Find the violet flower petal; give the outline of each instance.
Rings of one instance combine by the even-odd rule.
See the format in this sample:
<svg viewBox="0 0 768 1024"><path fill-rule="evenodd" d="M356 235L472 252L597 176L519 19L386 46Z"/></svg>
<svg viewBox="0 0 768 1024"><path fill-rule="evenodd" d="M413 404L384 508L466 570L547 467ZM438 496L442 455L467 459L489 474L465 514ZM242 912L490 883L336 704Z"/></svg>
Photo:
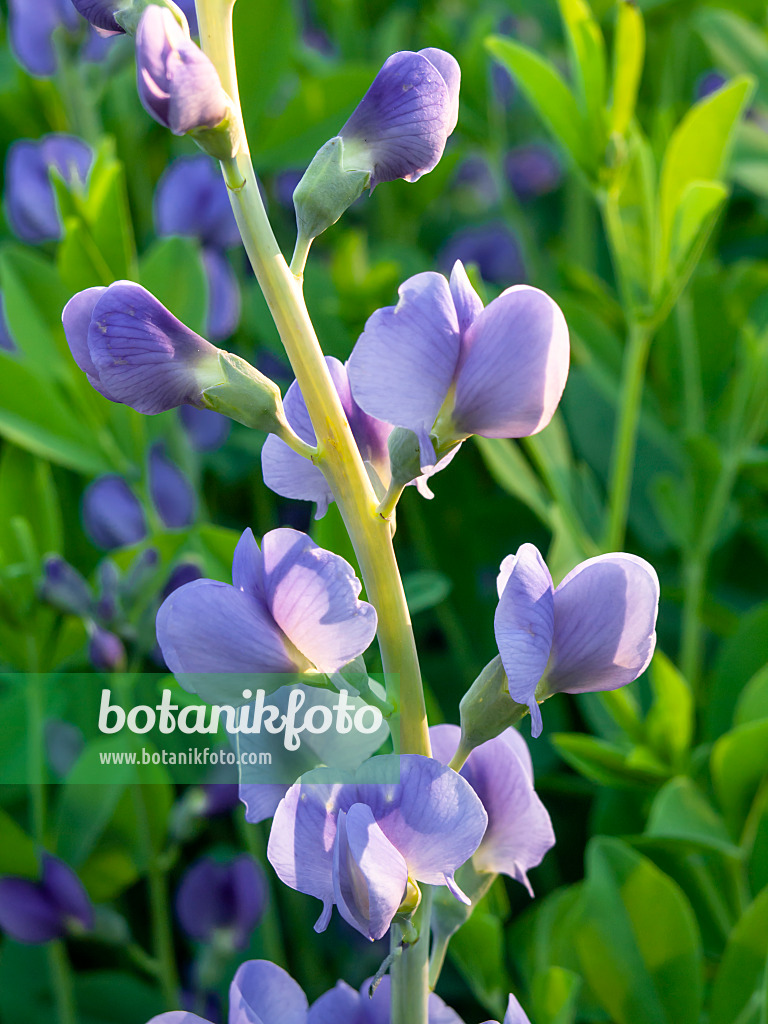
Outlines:
<svg viewBox="0 0 768 1024"><path fill-rule="evenodd" d="M273 817L275 812L281 801L291 787L289 785L276 783L258 783L254 784L242 784L239 788L240 798L246 809L246 820L250 823L258 823Z"/></svg>
<svg viewBox="0 0 768 1024"><path fill-rule="evenodd" d="M267 604L267 597L264 582L264 566L262 554L251 528L246 528L237 544L233 558L233 568L232 575L234 587L257 600L266 608Z"/></svg>
<svg viewBox="0 0 768 1024"><path fill-rule="evenodd" d="M205 154L177 158L160 177L155 193L154 214L157 233L162 236L178 235L198 238L205 248L220 250L240 245L241 240L229 199L227 188L216 162Z"/></svg>
<svg viewBox="0 0 768 1024"><path fill-rule="evenodd" d="M0 927L17 941L32 944L44 943L56 938L62 938L66 931L60 913L48 894L43 891L39 884L27 879L11 877L0 878Z"/></svg>
<svg viewBox="0 0 768 1024"><path fill-rule="evenodd" d="M362 1005L362 996L344 981L339 981L333 988L322 995L310 1006L305 1024L363 1024L368 1024Z"/></svg>
<svg viewBox="0 0 768 1024"><path fill-rule="evenodd" d="M167 8L152 5L144 11L136 32L137 81L140 101L153 118L177 135L202 127L215 127L227 116L228 98L221 85L218 74L210 60L190 38Z"/></svg>
<svg viewBox="0 0 768 1024"><path fill-rule="evenodd" d="M179 408L179 416L186 433L194 449L200 452L214 451L220 448L226 441L230 433L232 420L210 409L204 409L188 405L184 405Z"/></svg>
<svg viewBox="0 0 768 1024"><path fill-rule="evenodd" d="M118 0L71 0L76 10L94 26L105 31L121 33L124 31L114 18L114 12L123 4Z"/></svg>
<svg viewBox="0 0 768 1024"><path fill-rule="evenodd" d="M98 300L93 310L87 341L92 362L100 384L114 401L122 402L145 414L155 414L186 403L199 405L201 391L222 380L217 349L178 320L147 290L132 282L122 281L110 285ZM78 309L78 323L82 313Z"/></svg>
<svg viewBox="0 0 768 1024"><path fill-rule="evenodd" d="M165 1012L150 1019L149 1024L211 1024L211 1022L193 1013L181 1010Z"/></svg>
<svg viewBox="0 0 768 1024"><path fill-rule="evenodd" d="M483 310L483 303L470 281L462 262L457 260L452 267L449 284L451 295L455 306L459 327L462 337Z"/></svg>
<svg viewBox="0 0 768 1024"><path fill-rule="evenodd" d="M263 914L267 898L266 880L260 867L250 855L244 854L227 863L219 863L208 857L201 858L185 873L176 895L176 912L182 928L191 938L209 943L218 930L231 932L234 948L245 948L252 932Z"/></svg>
<svg viewBox="0 0 768 1024"><path fill-rule="evenodd" d="M85 182L93 159L92 149L78 137L62 134L50 134L37 141L20 140L12 144L8 151L5 173L5 202L10 225L15 234L24 241L34 243L61 239L62 228L50 174L54 167L69 185Z"/></svg>
<svg viewBox="0 0 768 1024"><path fill-rule="evenodd" d="M456 376L456 392L452 418L457 429L462 433L505 438L529 436L546 427L557 407L567 379L569 359L569 339L567 326L561 310L543 291L526 286L516 286L507 290L478 315L463 339L462 356Z"/></svg>
<svg viewBox="0 0 768 1024"><path fill-rule="evenodd" d="M92 930L94 923L94 913L92 904L82 883L74 870L61 860L44 852L42 859L42 867L41 886L57 907L64 921L75 920L84 930Z"/></svg>
<svg viewBox="0 0 768 1024"><path fill-rule="evenodd" d="M319 547L306 534L284 528L272 531L263 537L264 581L268 604L276 622L296 648L320 671L331 673L337 671L367 649L375 636L377 620L375 607L357 599L362 587L352 568L343 558Z"/></svg>
<svg viewBox="0 0 768 1024"><path fill-rule="evenodd" d="M341 915L348 923L372 941L381 938L387 931L404 897L408 875L408 868L402 855L386 837L377 823L370 808L364 804L353 804L347 812L339 811L334 849L333 878L335 901Z"/></svg>
<svg viewBox="0 0 768 1024"><path fill-rule="evenodd" d="M510 695L516 702L527 704L530 710L532 736L538 736L541 731L541 715L535 696L536 688L544 672L551 652L554 629L554 591L551 576L538 550L532 544L523 544L515 556L508 556L502 563L499 582L501 593L494 620L494 630L503 665L508 678Z"/></svg>
<svg viewBox="0 0 768 1024"><path fill-rule="evenodd" d="M58 62L53 40L53 32L61 26L70 31L77 31L79 19L68 0L38 0L33 4L26 0L9 0L9 25L12 48L19 62L30 74L41 77L51 77L56 73Z"/></svg>
<svg viewBox="0 0 768 1024"><path fill-rule="evenodd" d="M308 1002L302 989L284 970L272 962L263 960L249 960L240 966L230 987L230 1024L306 1024Z"/></svg>
<svg viewBox="0 0 768 1024"><path fill-rule="evenodd" d="M279 673L296 671L296 665L286 648L283 636L266 608L250 596L225 583L202 579L185 585L173 592L161 605L157 618L157 637L164 659L171 672L181 674L232 673Z"/></svg>
<svg viewBox="0 0 768 1024"><path fill-rule="evenodd" d="M138 543L148 535L143 509L138 499L123 478L115 475L106 475L96 479L84 490L82 507L83 525L86 533L98 547L109 550Z"/></svg>
<svg viewBox="0 0 768 1024"><path fill-rule="evenodd" d="M237 329L241 315L241 296L238 280L225 254L213 248L204 248L202 254L203 262L208 284L208 308L206 329L209 338L215 341L222 341L230 337Z"/></svg>
<svg viewBox="0 0 768 1024"><path fill-rule="evenodd" d="M460 343L459 326L456 310L447 281L439 274L426 272L414 276L400 286L398 306L379 309L371 316L350 357L348 371L352 394L358 405L370 415L394 425L413 430L419 437L423 467L435 462L433 447L429 439L430 430L451 386L459 357Z"/></svg>
<svg viewBox="0 0 768 1024"><path fill-rule="evenodd" d="M548 693L560 692L579 693L614 689L632 682L646 669L652 657L656 640L655 629L659 597L659 584L655 569L642 558L627 553L614 553L597 556L578 565L559 585L554 594L554 637L551 664L545 685Z"/></svg>
<svg viewBox="0 0 768 1024"><path fill-rule="evenodd" d="M194 521L197 498L194 489L186 476L166 455L162 444L156 444L150 449L148 473L150 494L154 505L165 526L174 529L188 527Z"/></svg>
<svg viewBox="0 0 768 1024"><path fill-rule="evenodd" d="M448 136L455 126L458 102L458 65L448 53L439 58L431 51L433 59L441 65L443 72L424 54L404 51L393 54L385 63L360 103L339 133L344 142L344 167L371 171L371 189L381 182L402 178L412 182L434 168L442 155ZM450 84L446 82L443 73L449 77Z"/></svg>

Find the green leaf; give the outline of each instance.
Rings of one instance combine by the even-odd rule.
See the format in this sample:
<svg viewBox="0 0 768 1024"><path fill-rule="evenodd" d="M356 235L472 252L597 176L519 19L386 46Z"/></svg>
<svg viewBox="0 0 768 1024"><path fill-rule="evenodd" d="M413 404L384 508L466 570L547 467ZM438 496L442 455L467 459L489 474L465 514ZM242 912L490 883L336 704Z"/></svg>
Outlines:
<svg viewBox="0 0 768 1024"><path fill-rule="evenodd" d="M285 74L292 72L292 59L297 40L297 18L292 4L267 4L239 3L234 9L234 34L237 59L239 89L242 96L247 98L244 108L249 138L259 138L268 121L264 123L277 94L283 87Z"/></svg>
<svg viewBox="0 0 768 1024"><path fill-rule="evenodd" d="M573 933L581 965L587 983L616 1024L699 1024L703 991L703 960L697 924L691 906L677 884L647 859L616 838L597 837L589 843L586 857L587 869L579 921Z"/></svg>
<svg viewBox="0 0 768 1024"><path fill-rule="evenodd" d="M628 0L623 0L619 3L613 54L613 93L609 116L609 131L623 137L626 133L634 114L638 90L642 73L645 51L645 30L642 15L637 7Z"/></svg>
<svg viewBox="0 0 768 1024"><path fill-rule="evenodd" d="M535 976L531 985L533 1010L533 1019L539 1024L575 1024L579 993L582 986L581 978L573 972L558 966L551 966Z"/></svg>
<svg viewBox="0 0 768 1024"><path fill-rule="evenodd" d="M621 269L628 300L634 307L641 310L649 304L653 285L653 271L656 247L657 218L656 167L650 143L639 128L630 127L627 143L627 160L620 169L615 186L606 197L605 212L606 225Z"/></svg>
<svg viewBox="0 0 768 1024"><path fill-rule="evenodd" d="M0 352L0 435L33 453L58 464L92 475L108 471L111 467L99 450L93 435L68 405L61 398L58 391L38 372L12 355Z"/></svg>
<svg viewBox="0 0 768 1024"><path fill-rule="evenodd" d="M139 279L141 284L151 292L180 320L194 331L205 334L208 299L207 280L201 258L199 244L193 239L181 237L159 239L149 250L140 262Z"/></svg>
<svg viewBox="0 0 768 1024"><path fill-rule="evenodd" d="M418 570L403 575L403 585L409 610L412 615L440 604L450 594L452 587L450 579L440 572L435 570Z"/></svg>
<svg viewBox="0 0 768 1024"><path fill-rule="evenodd" d="M745 106L754 88L753 79L741 76L711 95L696 103L688 112L673 132L666 149L660 176L660 247L657 271L660 279L666 274L678 211L688 188L692 183L716 181L722 177L734 138L735 130Z"/></svg>
<svg viewBox="0 0 768 1024"><path fill-rule="evenodd" d="M695 709L692 693L685 679L665 655L656 650L649 672L649 678L653 694L653 702L646 718L645 724L647 741L660 758L673 767L681 766L688 752L693 738Z"/></svg>
<svg viewBox="0 0 768 1024"><path fill-rule="evenodd" d="M63 548L63 528L60 505L49 463L36 459L23 450L12 445L5 445L0 458L0 531L6 556L21 558L22 553L15 551L12 536L12 519L23 515L31 525L40 553L61 552Z"/></svg>
<svg viewBox="0 0 768 1024"><path fill-rule="evenodd" d="M505 965L504 946L504 929L498 917L482 909L482 903L468 921L454 935L449 948L449 954L477 999L484 1007L501 1019L505 1010L511 985Z"/></svg>
<svg viewBox="0 0 768 1024"><path fill-rule="evenodd" d="M701 847L709 848L733 857L738 857L740 851L731 840L724 822L690 778L681 776L670 780L657 794L652 804L646 828L646 835L660 838L680 840Z"/></svg>
<svg viewBox="0 0 768 1024"><path fill-rule="evenodd" d="M489 471L494 479L503 489L529 508L546 525L551 525L551 502L541 482L515 441L506 439L492 439L475 436L474 440Z"/></svg>
<svg viewBox="0 0 768 1024"><path fill-rule="evenodd" d="M714 739L729 728L736 703L742 690L758 670L768 663L768 601L740 617L737 629L721 644L710 683L708 698L705 709L708 738Z"/></svg>
<svg viewBox="0 0 768 1024"><path fill-rule="evenodd" d="M768 196L768 134L760 123L743 122L740 127L736 137L731 167L731 175L738 184L763 197Z"/></svg>
<svg viewBox="0 0 768 1024"><path fill-rule="evenodd" d="M593 15L588 3L583 0L557 0L567 36L578 89L578 101L590 132L591 146L597 164L602 158L606 142L605 108L607 75L605 45L601 30Z"/></svg>
<svg viewBox="0 0 768 1024"><path fill-rule="evenodd" d="M519 43L503 37L493 36L486 39L486 45L491 54L512 74L548 129L565 148L577 165L588 172L594 169L595 161L587 143L589 128L573 94L555 68L535 52Z"/></svg>
<svg viewBox="0 0 768 1024"><path fill-rule="evenodd" d="M88 182L88 191L84 205L84 213L96 246L108 267L114 280L131 279L136 275L136 252L123 164L115 157L115 148L113 139L105 139L99 149Z"/></svg>
<svg viewBox="0 0 768 1024"><path fill-rule="evenodd" d="M0 832L3 838L0 848L0 875L18 875L28 877L36 877L38 873L38 864L35 848L35 844L31 837L27 835L5 811L0 808Z"/></svg>
<svg viewBox="0 0 768 1024"><path fill-rule="evenodd" d="M768 719L736 726L717 741L712 750L710 763L714 788L727 822L734 835L738 837L751 805L761 784L768 775Z"/></svg>
<svg viewBox="0 0 768 1024"><path fill-rule="evenodd" d="M739 725L768 718L768 665L766 665L753 676L740 695L734 716L734 724Z"/></svg>
<svg viewBox="0 0 768 1024"><path fill-rule="evenodd" d="M705 8L695 13L694 23L710 51L715 62L719 68L731 75L736 75L747 72L753 75L757 82L757 100L768 105L768 38L765 31L735 13L711 8Z"/></svg>
<svg viewBox="0 0 768 1024"><path fill-rule="evenodd" d="M768 1010L768 887L763 889L745 911L730 935L712 990L709 1024L764 1024Z"/></svg>
<svg viewBox="0 0 768 1024"><path fill-rule="evenodd" d="M638 747L629 752L615 745L588 735L559 733L551 736L551 743L566 762L578 772L597 784L636 789L657 788L659 784L668 778L668 770L652 758L649 752Z"/></svg>

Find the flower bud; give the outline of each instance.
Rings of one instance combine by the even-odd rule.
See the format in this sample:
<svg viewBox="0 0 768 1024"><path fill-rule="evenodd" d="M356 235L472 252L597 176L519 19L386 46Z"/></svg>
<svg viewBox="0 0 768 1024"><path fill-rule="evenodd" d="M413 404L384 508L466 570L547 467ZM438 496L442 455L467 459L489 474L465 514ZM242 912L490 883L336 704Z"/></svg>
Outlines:
<svg viewBox="0 0 768 1024"><path fill-rule="evenodd" d="M171 0L72 0L74 7L98 30L104 34L125 33L135 34L142 15L147 7L153 5L166 8L182 27L187 27L186 13Z"/></svg>
<svg viewBox="0 0 768 1024"><path fill-rule="evenodd" d="M40 595L42 599L61 611L80 616L88 614L93 600L91 589L83 576L60 556L53 555L46 558L43 565L43 578L40 585Z"/></svg>
<svg viewBox="0 0 768 1024"><path fill-rule="evenodd" d="M370 183L371 171L344 167L344 143L342 137L335 137L326 142L316 154L294 192L293 197L300 237L309 240L314 239L337 221L354 201L359 198Z"/></svg>
<svg viewBox="0 0 768 1024"><path fill-rule="evenodd" d="M107 551L139 543L147 534L146 522L141 504L124 479L116 475L109 474L98 478L86 488L83 497L82 515L85 532L97 546Z"/></svg>
<svg viewBox="0 0 768 1024"><path fill-rule="evenodd" d="M220 365L223 376L223 382L215 384L203 391L202 397L206 407L227 416L253 429L282 433L288 426L283 410L280 390L276 384L243 359L232 353L220 351Z"/></svg>
<svg viewBox="0 0 768 1024"><path fill-rule="evenodd" d="M94 921L94 911L86 892L74 871L62 861L44 852L42 859L42 875L39 882L12 876L0 878L0 927L17 941L30 944L38 944L61 938L68 934L92 930Z"/></svg>
<svg viewBox="0 0 768 1024"><path fill-rule="evenodd" d="M195 518L196 495L190 482L178 467L167 456L161 442L152 446L149 456L149 487L152 501L165 526L171 529L189 527Z"/></svg>
<svg viewBox="0 0 768 1024"><path fill-rule="evenodd" d="M496 737L510 726L521 720L528 710L526 705L515 702L510 696L508 680L499 655L488 663L463 697L460 703L461 738L460 749L466 753L483 743Z"/></svg>
<svg viewBox="0 0 768 1024"><path fill-rule="evenodd" d="M62 226L50 177L51 171L55 169L70 187L85 183L94 156L91 148L79 138L63 134L51 134L35 141L23 139L13 143L8 152L5 171L5 200L8 218L12 230L22 241L34 244L61 239Z"/></svg>
<svg viewBox="0 0 768 1024"><path fill-rule="evenodd" d="M249 855L243 854L229 863L221 864L208 857L202 858L187 871L178 890L176 901L177 916L188 937L207 943L218 940L232 949L243 949L247 946L251 933L263 915L268 897L266 878L258 863Z"/></svg>
<svg viewBox="0 0 768 1024"><path fill-rule="evenodd" d="M97 671L111 672L124 670L127 658L125 648L120 638L115 634L98 626L94 626L91 634L88 652L91 663Z"/></svg>

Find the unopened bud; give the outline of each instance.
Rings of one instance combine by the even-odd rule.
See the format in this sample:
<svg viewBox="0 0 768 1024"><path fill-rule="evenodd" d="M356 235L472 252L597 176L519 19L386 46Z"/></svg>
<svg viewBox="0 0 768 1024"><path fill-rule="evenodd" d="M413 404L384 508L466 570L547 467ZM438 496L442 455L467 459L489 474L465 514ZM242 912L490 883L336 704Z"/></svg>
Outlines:
<svg viewBox="0 0 768 1024"><path fill-rule="evenodd" d="M343 166L343 153L344 143L340 136L327 141L316 154L296 188L293 197L296 213L299 237L308 243L337 221L353 202L360 197L370 181L370 171L354 169L345 170Z"/></svg>
<svg viewBox="0 0 768 1024"><path fill-rule="evenodd" d="M472 749L500 735L505 729L519 721L528 711L527 706L516 702L510 697L508 680L502 664L500 656L496 656L482 671L460 702L460 718L462 733L459 749L467 755Z"/></svg>

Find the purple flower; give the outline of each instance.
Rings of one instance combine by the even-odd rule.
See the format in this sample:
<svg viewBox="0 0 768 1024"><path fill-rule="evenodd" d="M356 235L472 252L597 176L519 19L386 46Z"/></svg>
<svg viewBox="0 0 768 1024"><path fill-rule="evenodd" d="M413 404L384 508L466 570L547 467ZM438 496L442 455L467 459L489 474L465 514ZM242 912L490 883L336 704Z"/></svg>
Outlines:
<svg viewBox="0 0 768 1024"><path fill-rule="evenodd" d="M190 938L206 943L224 941L231 950L246 948L253 930L263 915L268 897L267 882L263 871L250 855L244 854L227 863L220 863L209 857L200 858L185 874L176 895L176 912L182 928Z"/></svg>
<svg viewBox="0 0 768 1024"><path fill-rule="evenodd" d="M6 316L4 297L0 290L0 350L8 352L15 352L17 347L10 332Z"/></svg>
<svg viewBox="0 0 768 1024"><path fill-rule="evenodd" d="M233 214L225 183L215 162L205 154L178 158L170 165L158 182L154 203L154 214L156 229L159 235L166 236L180 235L199 239L204 247L222 250L240 245L241 239Z"/></svg>
<svg viewBox="0 0 768 1024"><path fill-rule="evenodd" d="M193 406L185 405L180 407L179 414L183 426L189 440L194 449L201 452L218 450L226 441L231 428L231 420L220 414L208 409L199 409Z"/></svg>
<svg viewBox="0 0 768 1024"><path fill-rule="evenodd" d="M152 445L149 455L148 473L150 494L154 505L165 526L169 528L183 528L191 525L195 518L196 495L191 483L182 471L166 456L163 443Z"/></svg>
<svg viewBox="0 0 768 1024"><path fill-rule="evenodd" d="M40 585L40 597L60 611L80 616L87 615L92 607L93 597L90 586L82 575L59 555L50 555L43 562L43 578Z"/></svg>
<svg viewBox="0 0 768 1024"><path fill-rule="evenodd" d="M178 136L198 128L214 128L227 117L230 103L212 63L167 8L151 5L143 12L136 34L137 81L140 100L147 111L154 119Z"/></svg>
<svg viewBox="0 0 768 1024"><path fill-rule="evenodd" d="M471 860L476 871L505 874L522 883L533 897L533 891L527 876L528 871L539 864L556 841L549 815L534 790L532 762L524 739L516 729L509 728L494 739L480 745L471 752L460 772L478 795L488 815L488 827L478 848ZM430 728L430 738L434 757L447 765L458 749L461 730L455 725L438 725Z"/></svg>
<svg viewBox="0 0 768 1024"><path fill-rule="evenodd" d="M125 669L127 659L124 644L117 635L96 625L92 629L88 647L89 659L94 668L98 671L108 672L121 671Z"/></svg>
<svg viewBox="0 0 768 1024"><path fill-rule="evenodd" d="M208 308L206 330L209 337L216 341L222 341L230 337L236 330L239 324L241 315L241 294L237 278L225 254L215 249L207 248L202 251L203 264L208 282Z"/></svg>
<svg viewBox="0 0 768 1024"><path fill-rule="evenodd" d="M699 100L703 99L721 89L728 81L727 77L718 71L710 70L699 77L696 83L695 90L695 99Z"/></svg>
<svg viewBox="0 0 768 1024"><path fill-rule="evenodd" d="M523 1010L515 996L510 994L508 1002L508 1006L502 1024L531 1024L530 1020ZM485 1024L497 1024L497 1022L489 1021Z"/></svg>
<svg viewBox="0 0 768 1024"><path fill-rule="evenodd" d="M109 286L90 288L78 293L67 303L62 316L66 337L75 360L94 388L110 400L127 404L142 413L155 414L183 404L202 406L201 391L223 381L218 349L177 320L156 298L139 285L126 281L119 281Z"/></svg>
<svg viewBox="0 0 768 1024"><path fill-rule="evenodd" d="M450 54L434 47L417 52L401 51L388 58L360 103L338 134L343 141L343 169L371 171L370 189L382 182L402 178L412 182L433 169L441 158L447 139L457 124L460 71L458 64Z"/></svg>
<svg viewBox="0 0 768 1024"><path fill-rule="evenodd" d="M70 187L85 183L93 158L93 152L86 143L72 135L52 134L35 141L21 140L13 143L8 152L5 177L5 201L9 223L15 234L25 242L35 243L58 240L63 233L49 172L56 168Z"/></svg>
<svg viewBox="0 0 768 1024"><path fill-rule="evenodd" d="M358 992L341 981L310 1006L303 990L282 968L267 960L249 960L240 966L230 987L229 1024L354 1024L389 1024L390 981L384 976L372 999L368 995L369 979ZM460 1019L438 996L430 994L428 1006L428 1024L462 1024ZM195 1014L176 1011L155 1016L148 1024L209 1024ZM523 1024L515 1018L504 1024Z"/></svg>
<svg viewBox="0 0 768 1024"><path fill-rule="evenodd" d="M212 817L227 813L235 809L240 804L239 791L239 785L235 783L204 783L201 788L204 801L199 813L205 817Z"/></svg>
<svg viewBox="0 0 768 1024"><path fill-rule="evenodd" d="M373 941L384 936L406 895L407 881L447 886L459 900L467 901L454 882L454 872L476 851L487 825L487 815L470 785L459 775L430 757L385 755L368 760L354 776L360 780L341 784L322 783L323 770L310 774L291 787L274 814L267 855L281 880L296 890L315 896L323 902L323 911L314 928L321 932L328 926L334 902L344 920Z"/></svg>
<svg viewBox="0 0 768 1024"><path fill-rule="evenodd" d="M505 171L511 187L520 201L525 201L553 192L562 182L562 170L555 151L544 143L532 143L512 149L507 155L504 162Z"/></svg>
<svg viewBox="0 0 768 1024"><path fill-rule="evenodd" d="M72 869L59 859L44 852L42 859L42 874L39 882L13 876L0 878L0 927L19 942L34 944L44 943L71 933L90 931L94 924L93 908L84 887Z"/></svg>
<svg viewBox="0 0 768 1024"><path fill-rule="evenodd" d="M162 597L164 599L180 587L203 578L200 569L197 564L190 562L182 562L174 568L163 590Z"/></svg>
<svg viewBox="0 0 768 1024"><path fill-rule="evenodd" d="M120 33L124 31L114 18L115 12L126 5L125 0L70 0L80 14L88 20L93 26L106 32Z"/></svg>
<svg viewBox="0 0 768 1024"><path fill-rule="evenodd" d="M463 264L475 264L484 280L491 283L502 285L510 281L522 282L525 278L525 270L520 245L513 233L502 224L496 223L482 226L465 228L455 233L441 251L439 258L439 264L449 270L458 260Z"/></svg>
<svg viewBox="0 0 768 1024"><path fill-rule="evenodd" d="M11 43L17 60L30 74L42 77L50 77L56 73L58 62L53 40L53 32L61 26L68 31L76 31L81 21L69 0L9 0L9 24Z"/></svg>
<svg viewBox="0 0 768 1024"><path fill-rule="evenodd" d="M316 519L322 518L333 499L331 490L321 470L308 460L298 455L283 441L274 435L269 435L262 449L262 471L265 484L276 493L284 497L317 502ZM392 427L368 415L352 400L346 366L333 357L326 357L327 366L363 460L368 463L386 488L390 474L387 441ZM316 438L299 385L294 380L286 394L283 407L287 420L302 440L312 445L316 445Z"/></svg>
<svg viewBox="0 0 768 1024"><path fill-rule="evenodd" d="M317 546L308 536L291 529L278 529L263 535L261 551L250 528L239 541L233 560L233 585L205 579L188 584L173 592L163 603L157 617L157 637L167 665L173 673L296 673L314 669L333 674L368 648L376 632L376 613L372 605L357 599L362 586L345 560Z"/></svg>
<svg viewBox="0 0 768 1024"><path fill-rule="evenodd" d="M533 736L538 736L543 728L538 703L557 692L577 693L611 690L632 682L645 670L651 660L656 640L655 628L660 590L655 570L644 560L628 553L605 554L586 560L569 573L556 589L544 560L534 545L525 544L502 562L498 582L499 602L495 617L495 633L512 700L529 705Z"/></svg>
<svg viewBox="0 0 768 1024"><path fill-rule="evenodd" d="M139 543L148 535L143 509L138 499L123 478L115 475L106 475L96 479L84 490L82 512L85 532L97 547L109 550Z"/></svg>
<svg viewBox="0 0 768 1024"><path fill-rule="evenodd" d="M422 467L435 463L435 452L429 433L434 430L440 447L476 434L488 437L517 437L531 435L546 427L557 406L566 381L569 358L568 330L561 310L543 291L527 286L510 287L485 308L472 287L461 263L455 264L449 283L443 276L429 271L410 278L399 288L399 305L378 310L370 318L347 363L353 399L370 415L415 432L419 440Z"/></svg>

